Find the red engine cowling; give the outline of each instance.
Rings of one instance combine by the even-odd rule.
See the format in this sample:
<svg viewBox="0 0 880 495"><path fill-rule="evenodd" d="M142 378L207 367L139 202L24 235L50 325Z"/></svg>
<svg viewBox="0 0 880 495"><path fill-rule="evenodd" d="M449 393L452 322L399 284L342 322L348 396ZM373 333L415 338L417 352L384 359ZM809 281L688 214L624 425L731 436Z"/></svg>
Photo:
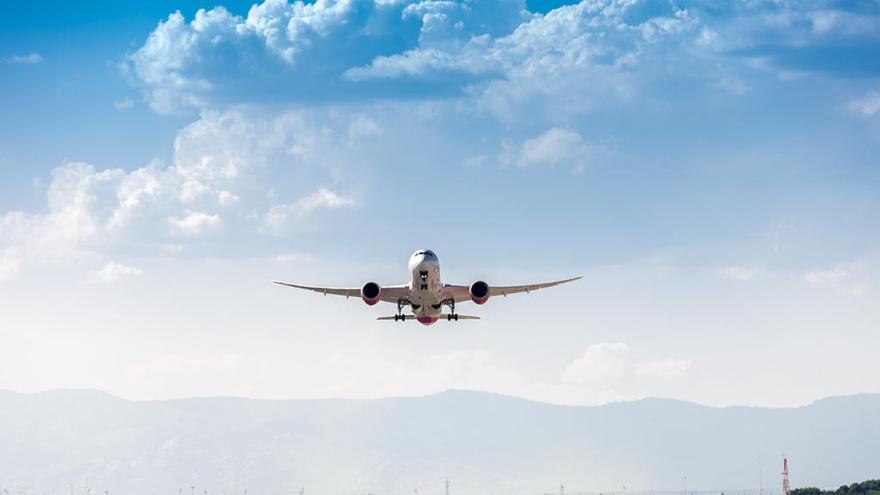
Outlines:
<svg viewBox="0 0 880 495"><path fill-rule="evenodd" d="M371 306L374 305L380 301L381 287L377 283L373 282L367 282L362 286L361 291L361 298L366 304Z"/></svg>
<svg viewBox="0 0 880 495"><path fill-rule="evenodd" d="M489 299L490 295L490 290L489 286L486 282L482 281L477 281L470 285L469 292L471 300L477 304L483 304Z"/></svg>

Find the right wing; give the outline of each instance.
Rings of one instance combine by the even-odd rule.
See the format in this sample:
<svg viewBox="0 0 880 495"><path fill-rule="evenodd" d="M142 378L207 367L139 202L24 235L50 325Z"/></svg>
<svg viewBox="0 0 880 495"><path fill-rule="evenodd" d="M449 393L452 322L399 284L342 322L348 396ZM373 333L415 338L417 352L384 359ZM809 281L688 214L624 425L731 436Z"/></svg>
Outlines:
<svg viewBox="0 0 880 495"><path fill-rule="evenodd" d="M354 297L360 298L361 294L361 288L349 288L327 287L301 285L282 281L272 281L273 283L290 287L317 292L325 295L329 294L343 296L347 298ZM401 299L407 299L409 296L409 289L407 285L399 285L397 286L380 286L381 290L379 299L382 301L396 303Z"/></svg>
<svg viewBox="0 0 880 495"><path fill-rule="evenodd" d="M501 295L506 296L509 294L524 292L529 292L540 289L551 287L581 279L583 277L581 276L571 278L549 282L534 284L514 286L502 286L496 287L490 286L490 296L496 296Z"/></svg>
<svg viewBox="0 0 880 495"><path fill-rule="evenodd" d="M510 294L525 292L529 292L540 289L551 287L580 279L583 277L579 276L571 278L549 282L534 284L511 286L489 286L490 290L490 296L494 297L500 295L505 297ZM444 289L447 295L457 303L470 300L469 290L469 286L457 285L447 285Z"/></svg>

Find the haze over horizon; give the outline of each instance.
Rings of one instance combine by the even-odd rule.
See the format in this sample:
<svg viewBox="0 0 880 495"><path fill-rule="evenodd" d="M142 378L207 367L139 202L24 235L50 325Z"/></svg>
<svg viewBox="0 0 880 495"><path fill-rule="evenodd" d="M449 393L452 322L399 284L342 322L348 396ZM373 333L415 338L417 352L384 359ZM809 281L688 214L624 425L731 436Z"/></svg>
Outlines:
<svg viewBox="0 0 880 495"><path fill-rule="evenodd" d="M878 396L880 393L862 392L845 395L835 395L816 398L803 404L780 406L759 406L739 404L719 405L704 404L688 400L657 396L649 396L611 401L603 403L591 404L579 404L559 403L484 390L474 389L461 389L451 388L423 394L396 395L369 397L353 397L335 396L306 398L294 397L252 397L236 395L197 395L186 397L142 399L126 397L98 389L88 388L57 388L24 392L8 389L0 389L0 393L8 393L26 396L37 396L61 393L93 393L131 402L170 401L183 401L197 399L239 399L251 401L273 401L277 402L292 401L378 401L400 399L410 399L427 398L446 394L465 393L483 394L503 398L521 400L529 402L554 406L597 407L646 401L669 401L716 409L731 408L790 409L797 409L807 407L823 401L841 399Z"/></svg>
<svg viewBox="0 0 880 495"><path fill-rule="evenodd" d="M304 486L307 493L442 493L444 477L453 481L453 494L552 493L563 483L567 493L662 491L680 493L685 475L689 493L709 491L754 495L779 493L782 455L787 452L792 465L792 487L816 486L830 488L877 476L876 448L880 441L880 393L829 399L799 409L771 409L748 407L714 408L673 400L651 400L591 407L556 406L480 392L452 391L425 397L359 401L320 400L274 401L228 398L214 398L134 403L93 392L73 391L31 395L0 392L0 440L10 448L0 449L0 487L10 487L13 494L36 488L40 493L69 494L71 484L83 491L138 494L173 493L190 486L213 493L296 493Z"/></svg>
<svg viewBox="0 0 880 495"><path fill-rule="evenodd" d="M476 389L560 404L599 404L656 395L710 405L798 406L823 397L880 392L880 296L880 4L873 1L767 1L329 0L293 4L283 0L159 0L140 5L106 1L51 5L23 1L0 6L0 168L0 388L26 392L87 387L134 399L225 395L260 398L371 397L422 395L448 389ZM395 309L273 286L270 279L338 286L405 283L407 257L421 247L436 251L445 283L511 285L584 275L577 283L456 308L483 320L420 326L375 320Z"/></svg>

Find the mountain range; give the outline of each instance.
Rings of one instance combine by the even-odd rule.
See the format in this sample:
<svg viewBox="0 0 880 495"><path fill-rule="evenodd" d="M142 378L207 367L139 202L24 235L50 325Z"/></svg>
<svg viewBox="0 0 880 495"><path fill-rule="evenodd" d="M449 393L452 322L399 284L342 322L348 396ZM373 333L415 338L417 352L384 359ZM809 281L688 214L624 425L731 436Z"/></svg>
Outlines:
<svg viewBox="0 0 880 495"><path fill-rule="evenodd" d="M757 490L762 477L765 494L779 493L783 452L790 457L792 486L830 487L880 476L880 393L827 398L799 408L709 407L677 400L649 399L596 406L560 406L476 391L448 391L427 396L363 400L262 400L224 397L153 401L130 401L91 390L60 390L33 394L0 391L0 489L31 493L181 494L295 494L302 490L310 494L442 494L448 477L452 494L557 493L563 484L568 491L614 492L660 490Z"/></svg>

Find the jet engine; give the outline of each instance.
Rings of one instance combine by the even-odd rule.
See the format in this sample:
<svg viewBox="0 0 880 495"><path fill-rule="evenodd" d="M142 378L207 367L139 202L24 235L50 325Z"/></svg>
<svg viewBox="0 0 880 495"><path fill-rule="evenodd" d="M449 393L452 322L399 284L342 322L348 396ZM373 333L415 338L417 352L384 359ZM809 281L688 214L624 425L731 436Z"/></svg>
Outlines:
<svg viewBox="0 0 880 495"><path fill-rule="evenodd" d="M381 287L377 283L373 282L366 282L362 287L360 292L362 300L368 305L372 306L373 305L380 301Z"/></svg>
<svg viewBox="0 0 880 495"><path fill-rule="evenodd" d="M477 281L470 285L469 292L471 300L477 304L481 305L485 303L489 298L490 294L490 290L489 286L486 282L482 281Z"/></svg>

